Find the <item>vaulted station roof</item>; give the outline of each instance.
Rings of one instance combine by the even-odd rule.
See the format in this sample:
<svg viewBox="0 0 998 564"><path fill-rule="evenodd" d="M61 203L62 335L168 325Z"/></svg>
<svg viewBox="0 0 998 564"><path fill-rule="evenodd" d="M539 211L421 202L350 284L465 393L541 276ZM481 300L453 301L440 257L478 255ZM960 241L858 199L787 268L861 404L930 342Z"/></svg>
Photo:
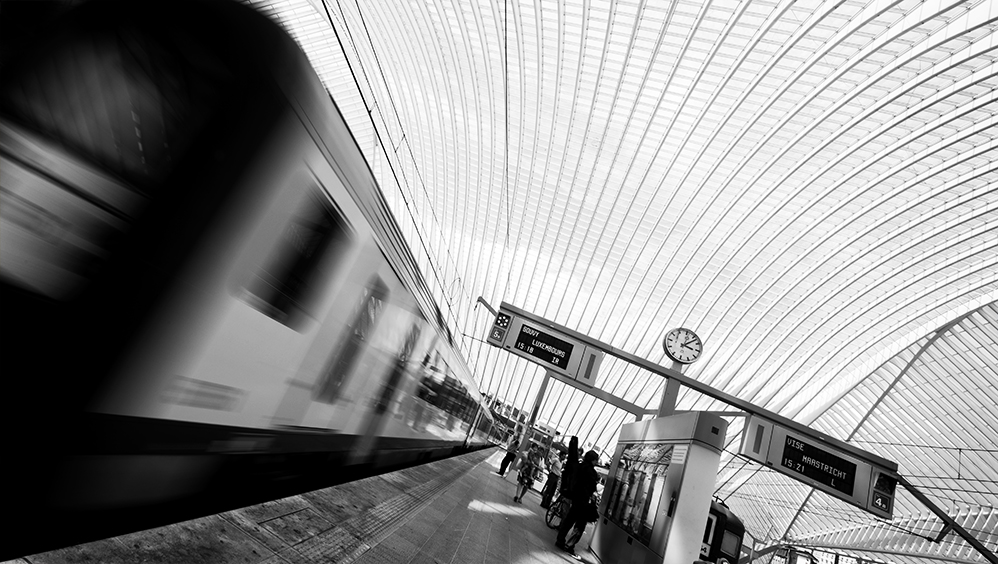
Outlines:
<svg viewBox="0 0 998 564"><path fill-rule="evenodd" d="M665 366L660 340L670 327L692 327L705 341L705 355L684 374L899 463L899 472L993 552L998 546L998 262L998 2L842 0L838 2L750 0L395 2L353 0L268 0L252 3L279 20L297 38L354 131L484 392L518 408L529 408L543 376L541 368L483 343L493 317L477 298L496 306L503 301ZM736 455L742 419L733 417L716 492L744 521L757 548L783 543L889 562L983 562L984 558L906 491L899 492L893 521L883 521ZM635 417L554 382L538 420L602 449L612 447L619 427ZM630 402L654 409L662 391L662 378L615 359L606 360L596 384ZM680 396L679 409L725 409L719 403L686 390Z"/></svg>

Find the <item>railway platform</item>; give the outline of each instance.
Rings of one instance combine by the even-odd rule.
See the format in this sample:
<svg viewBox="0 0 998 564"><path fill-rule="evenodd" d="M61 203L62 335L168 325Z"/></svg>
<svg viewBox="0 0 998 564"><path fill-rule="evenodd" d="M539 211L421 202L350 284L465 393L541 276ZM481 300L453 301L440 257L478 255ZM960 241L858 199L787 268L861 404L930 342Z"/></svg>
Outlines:
<svg viewBox="0 0 998 564"><path fill-rule="evenodd" d="M87 562L141 562L300 564L337 563L380 564L562 564L579 561L554 547L556 532L546 526L538 492L530 491L520 503L514 503L515 473L508 472L506 478L495 474L504 452L492 448L308 493L172 525L16 559L15 564ZM588 550L592 524L576 547L582 562L595 564L599 561Z"/></svg>

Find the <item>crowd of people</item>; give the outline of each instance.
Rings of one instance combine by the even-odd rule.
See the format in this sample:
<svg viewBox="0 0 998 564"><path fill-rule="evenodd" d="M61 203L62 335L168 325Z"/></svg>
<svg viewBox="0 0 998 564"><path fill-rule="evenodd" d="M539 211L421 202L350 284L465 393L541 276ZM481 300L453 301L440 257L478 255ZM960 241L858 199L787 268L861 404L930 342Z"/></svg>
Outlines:
<svg viewBox="0 0 998 564"><path fill-rule="evenodd" d="M574 547L584 534L587 523L595 521L598 517L598 505L597 488L601 480L595 468L599 454L592 450L579 457L578 438L573 436L570 441L568 451L552 453L545 461L539 446L531 445L520 461L513 501L521 504L525 494L531 489L542 469L542 465L547 468L548 477L543 487L540 506L545 509L549 509L557 492L570 501L568 512L563 516L558 529L555 546L577 558ZM507 451L496 473L504 477L511 468L520 451L520 437L514 437L507 446Z"/></svg>

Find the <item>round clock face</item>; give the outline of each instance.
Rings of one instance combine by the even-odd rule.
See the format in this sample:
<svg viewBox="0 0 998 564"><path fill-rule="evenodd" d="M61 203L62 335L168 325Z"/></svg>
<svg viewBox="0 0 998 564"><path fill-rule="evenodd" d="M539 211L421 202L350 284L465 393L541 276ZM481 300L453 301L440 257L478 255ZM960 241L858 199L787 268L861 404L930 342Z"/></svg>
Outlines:
<svg viewBox="0 0 998 564"><path fill-rule="evenodd" d="M665 336L663 342L663 346L667 355L673 360L680 363L687 364L694 362L700 357L703 349L701 340L693 331L685 328L677 328L669 331Z"/></svg>

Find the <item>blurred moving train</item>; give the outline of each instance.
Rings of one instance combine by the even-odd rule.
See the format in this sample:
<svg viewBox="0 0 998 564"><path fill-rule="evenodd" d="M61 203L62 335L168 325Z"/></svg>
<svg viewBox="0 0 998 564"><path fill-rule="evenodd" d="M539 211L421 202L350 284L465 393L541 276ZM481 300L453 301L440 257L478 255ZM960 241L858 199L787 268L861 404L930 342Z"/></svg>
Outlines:
<svg viewBox="0 0 998 564"><path fill-rule="evenodd" d="M2 486L7 521L0 560L248 505L487 446L497 428L352 134L300 49L279 26L245 5L226 2L92 2L59 9L50 23L19 28L19 42L5 44L0 92L0 271L6 442ZM5 30L15 30L19 11L34 3L4 3Z"/></svg>

